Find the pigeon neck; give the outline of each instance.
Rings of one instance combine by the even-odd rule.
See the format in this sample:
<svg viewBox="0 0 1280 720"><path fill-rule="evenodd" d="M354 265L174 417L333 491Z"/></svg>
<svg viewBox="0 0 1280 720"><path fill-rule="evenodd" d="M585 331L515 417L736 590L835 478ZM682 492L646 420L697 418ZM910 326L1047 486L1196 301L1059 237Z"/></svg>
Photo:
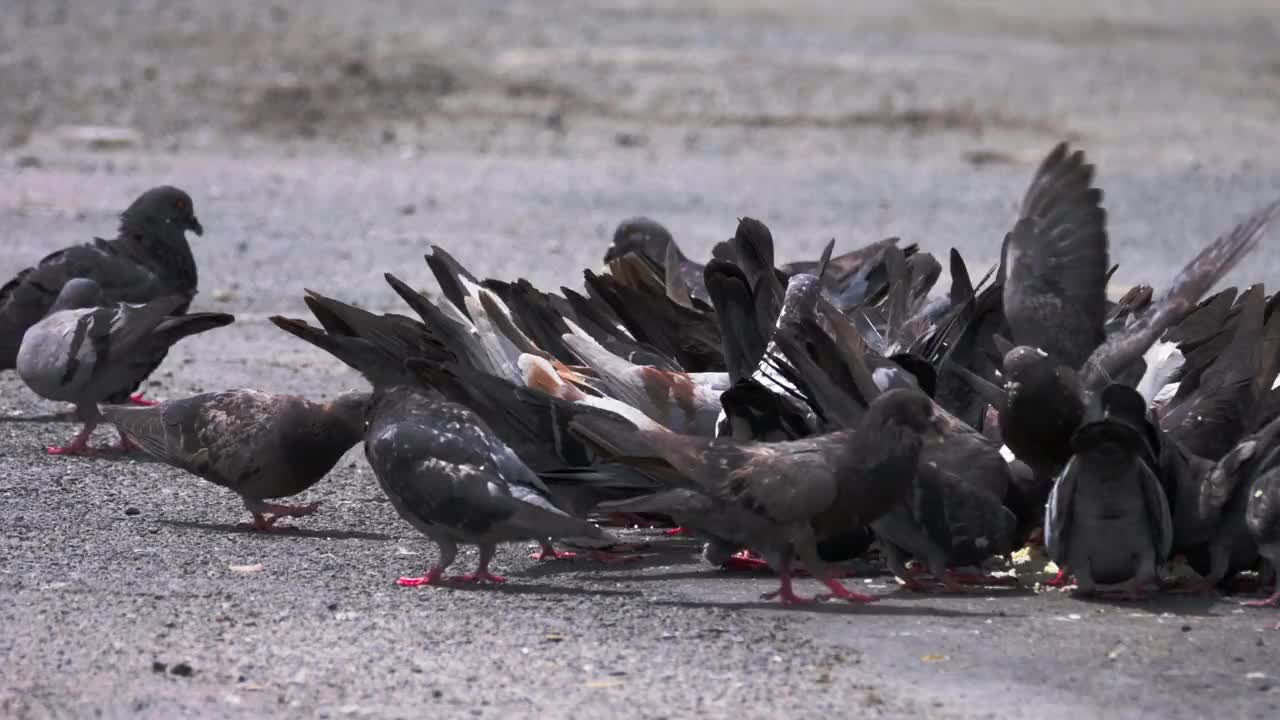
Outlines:
<svg viewBox="0 0 1280 720"><path fill-rule="evenodd" d="M194 293L197 287L198 277L195 260L183 229L176 224L152 218L127 216L122 219L119 237L126 254L154 270L175 290L188 294Z"/></svg>

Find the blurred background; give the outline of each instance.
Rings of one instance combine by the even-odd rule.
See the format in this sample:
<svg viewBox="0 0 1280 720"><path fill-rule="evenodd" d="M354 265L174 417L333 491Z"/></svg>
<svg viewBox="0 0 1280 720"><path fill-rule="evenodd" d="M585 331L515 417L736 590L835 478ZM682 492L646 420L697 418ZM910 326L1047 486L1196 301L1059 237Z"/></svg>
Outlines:
<svg viewBox="0 0 1280 720"><path fill-rule="evenodd" d="M398 0L263 2L259 0L8 0L0 34L0 145L7 159L0 178L26 174L1 200L9 206L49 207L61 190L88 197L101 183L71 178L107 171L131 177L81 210L106 218L156 175L151 163L187 179L200 208L256 185L322 208L379 206L388 212L348 226L318 223L313 234L385 232L374 241L486 246L515 238L559 254L556 264L488 258L487 273L528 271L544 283L569 281L567 268L595 264L614 225L626 215L649 214L669 224L682 244L697 255L732 233L735 217L750 213L774 225L784 260L816 253L829 236L845 245L897 234L937 252L957 244L980 261L990 260L1035 163L1061 138L1087 149L1110 199L1121 280L1150 249L1180 253L1188 243L1205 241L1280 189L1280 4L1273 0L1008 2L913 0L892 3L801 0L523 0L514 2ZM57 157L82 154L61 177Z"/></svg>

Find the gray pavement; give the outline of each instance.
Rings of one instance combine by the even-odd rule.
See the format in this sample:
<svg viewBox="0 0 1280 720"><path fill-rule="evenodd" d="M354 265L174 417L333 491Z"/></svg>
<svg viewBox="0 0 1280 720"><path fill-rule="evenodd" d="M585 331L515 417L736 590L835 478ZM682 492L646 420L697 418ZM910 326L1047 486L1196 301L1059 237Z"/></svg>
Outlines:
<svg viewBox="0 0 1280 720"><path fill-rule="evenodd" d="M582 268L595 267L616 221L641 212L664 220L692 254L703 255L746 214L771 225L783 260L811 257L833 236L843 248L895 234L940 254L955 245L976 265L991 261L1037 159L1063 136L1079 142L1099 165L1121 282L1166 282L1198 245L1280 194L1280 11L1264 0L1217 3L913 3L719 2L314 3L17 1L23 20L0 28L0 233L0 278L61 246L114 232L115 213L143 188L169 181L190 190L207 234L194 242L203 288L195 306L237 313L235 325L179 345L148 390L161 399L238 385L324 396L361 384L351 371L265 322L270 313L302 315L304 286L376 309L397 308L383 271L432 287L422 253L438 242L479 274L577 286ZM1005 592L962 598L900 594L883 575L856 580L886 598L872 607L783 610L757 602L772 578L722 574L697 563L691 543L654 536L652 556L639 566L530 562L524 546L505 547L495 565L512 580L499 591L400 589L392 580L421 570L434 552L385 502L358 450L302 500L322 500L322 513L275 537L236 531L242 510L233 495L149 461L47 458L41 449L75 430L10 374L0 375L0 717L819 717L1258 717L1277 712L1276 613L1242 611L1233 599L1168 598L1134 606L1080 602L1059 593ZM1280 267L1276 232L1231 280L1270 281ZM82 125L114 125L115 148L87 148Z"/></svg>

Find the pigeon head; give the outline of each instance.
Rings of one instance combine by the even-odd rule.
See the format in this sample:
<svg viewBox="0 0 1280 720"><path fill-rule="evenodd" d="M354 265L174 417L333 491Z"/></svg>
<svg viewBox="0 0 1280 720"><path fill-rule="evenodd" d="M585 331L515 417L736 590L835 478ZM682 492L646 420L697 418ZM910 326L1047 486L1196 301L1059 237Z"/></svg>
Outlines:
<svg viewBox="0 0 1280 720"><path fill-rule="evenodd" d="M49 310L49 314L65 310L97 307L101 305L103 296L101 286L91 278L73 278L65 283L55 301Z"/></svg>
<svg viewBox="0 0 1280 720"><path fill-rule="evenodd" d="M814 308L821 291L820 280L814 275L803 273L792 276L787 283L784 299L777 323L780 326L801 322L813 314Z"/></svg>
<svg viewBox="0 0 1280 720"><path fill-rule="evenodd" d="M146 191L135 200L121 215L122 232L127 232L132 228L153 228L157 225L172 225L183 231L190 230L199 236L203 234L203 229L194 212L193 202L188 194L182 190L171 186L160 186Z"/></svg>
<svg viewBox="0 0 1280 720"><path fill-rule="evenodd" d="M358 435L362 435L366 424L366 417L370 404L371 393L364 391L353 391L343 392L328 403L328 411L341 420Z"/></svg>
<svg viewBox="0 0 1280 720"><path fill-rule="evenodd" d="M1011 349L1005 354L1003 362L1003 374L1007 385L1015 386L1027 384L1038 384L1037 380L1052 374L1056 368L1056 364L1051 359L1049 355L1039 348L1027 346L1018 346Z"/></svg>
<svg viewBox="0 0 1280 720"><path fill-rule="evenodd" d="M622 221L615 231L612 245L606 253L604 260L608 262L630 253L635 253L656 263L660 266L664 263L668 246L673 239L669 231L659 223L646 217L636 217Z"/></svg>
<svg viewBox="0 0 1280 720"><path fill-rule="evenodd" d="M935 413L934 403L924 392L912 389L894 389L879 395L870 406L863 422L873 422L882 426L888 424L897 425L919 434L933 436L940 435L944 428L944 419Z"/></svg>

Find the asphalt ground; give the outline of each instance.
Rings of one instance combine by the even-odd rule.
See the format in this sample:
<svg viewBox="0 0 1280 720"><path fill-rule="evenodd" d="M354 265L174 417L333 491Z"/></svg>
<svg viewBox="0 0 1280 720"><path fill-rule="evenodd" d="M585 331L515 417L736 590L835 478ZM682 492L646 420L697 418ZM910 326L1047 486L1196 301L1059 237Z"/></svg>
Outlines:
<svg viewBox="0 0 1280 720"><path fill-rule="evenodd" d="M924 2L898 4L788 3L315 3L303 9L255 4L29 2L20 22L0 25L0 84L14 101L0 105L0 276L7 277L55 248L114 232L116 212L147 186L172 182L190 191L207 235L192 241L202 276L196 307L236 313L235 325L179 344L147 390L158 399L242 386L321 397L362 385L342 364L274 329L269 314L305 315L303 287L381 310L399 308L381 272L433 288L422 254L437 242L481 275L577 286L582 268L595 268L616 222L639 213L662 219L694 257L731 234L738 216L757 216L772 227L782 261L815 256L831 236L842 249L894 234L939 254L957 246L975 267L992 262L1037 160L1059 139L1073 139L1099 164L1119 282L1166 282L1197 247L1280 193L1280 155L1272 148L1280 107L1280 24L1269 2L1024 5ZM52 458L42 448L74 433L59 405L38 400L7 372L0 385L0 715L18 717L602 717L884 716L889 717L1258 717L1277 711L1276 614L1239 608L1240 598L1165 597L1134 605L1087 602L1030 588L951 598L903 593L875 566L853 581L885 598L872 606L783 609L759 602L772 577L719 572L700 563L692 542L632 530L652 547L640 564L533 563L525 546L504 547L494 565L511 580L498 590L397 588L394 578L422 571L434 550L389 508L357 449L301 501L322 501L321 512L274 536L237 530L244 513L232 494L144 459ZM1230 281L1267 282L1280 264L1275 232Z"/></svg>

